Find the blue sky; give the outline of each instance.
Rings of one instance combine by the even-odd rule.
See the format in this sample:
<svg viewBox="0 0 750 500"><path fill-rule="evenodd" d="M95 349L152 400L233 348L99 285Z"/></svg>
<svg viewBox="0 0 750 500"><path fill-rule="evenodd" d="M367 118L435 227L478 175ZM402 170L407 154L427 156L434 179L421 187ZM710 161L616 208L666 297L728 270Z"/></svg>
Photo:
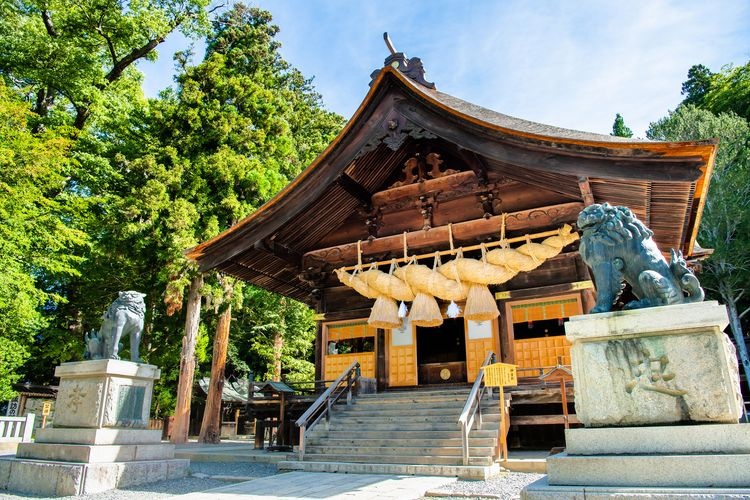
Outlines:
<svg viewBox="0 0 750 500"><path fill-rule="evenodd" d="M638 137L644 137L649 123L663 116L681 102L680 87L691 65L701 63L716 71L726 64L743 64L750 59L750 4L747 0L675 1L609 1L417 0L267 0L245 2L270 11L281 30L277 38L282 44L281 55L307 77L311 77L327 108L349 118L367 93L370 73L381 66L388 53L381 36L387 30L397 50L422 58L428 80L436 83L438 90L503 113L556 126L609 134L616 113L620 112ZM172 83L172 53L185 48L189 42L179 35L172 35L160 48L160 58L156 63L144 62L138 66L145 73L144 90L150 97ZM201 44L196 44L196 53L202 55Z"/></svg>

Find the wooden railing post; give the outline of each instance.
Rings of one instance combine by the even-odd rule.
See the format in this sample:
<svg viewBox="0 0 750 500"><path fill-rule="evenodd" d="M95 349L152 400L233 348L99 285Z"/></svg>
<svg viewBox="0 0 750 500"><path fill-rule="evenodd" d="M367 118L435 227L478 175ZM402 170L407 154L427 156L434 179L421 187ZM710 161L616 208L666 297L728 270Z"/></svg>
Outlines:
<svg viewBox="0 0 750 500"><path fill-rule="evenodd" d="M300 426L300 431L299 448L298 446L299 452L299 456L300 460L304 460L305 446L305 437L306 425L304 424Z"/></svg>

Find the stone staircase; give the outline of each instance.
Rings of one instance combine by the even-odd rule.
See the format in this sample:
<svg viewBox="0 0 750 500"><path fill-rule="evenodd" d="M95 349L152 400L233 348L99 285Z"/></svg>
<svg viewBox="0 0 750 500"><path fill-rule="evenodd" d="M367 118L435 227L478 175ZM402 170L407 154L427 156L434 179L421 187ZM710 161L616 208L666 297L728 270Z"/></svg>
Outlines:
<svg viewBox="0 0 750 500"><path fill-rule="evenodd" d="M299 470L324 470L328 471L458 475L462 477L487 477L487 469L494 466L494 456L500 418L498 401L488 397L483 401L482 410L483 425L479 428L477 422L470 436L470 460L468 468L463 464L460 426L457 422L470 390L462 387L455 389L424 389L409 391L395 391L377 394L362 395L356 398L351 406L336 405L328 429L323 421L307 434L305 455L303 462L281 462L280 468Z"/></svg>

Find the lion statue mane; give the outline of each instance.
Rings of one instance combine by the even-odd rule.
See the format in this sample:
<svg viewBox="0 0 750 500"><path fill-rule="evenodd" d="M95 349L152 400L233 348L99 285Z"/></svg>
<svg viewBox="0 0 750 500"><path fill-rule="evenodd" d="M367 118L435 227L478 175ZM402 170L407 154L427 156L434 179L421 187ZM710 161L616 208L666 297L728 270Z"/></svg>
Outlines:
<svg viewBox="0 0 750 500"><path fill-rule="evenodd" d="M688 268L681 252L672 249L669 264L660 252L652 238L653 232L637 219L629 208L622 206L613 206L605 204L591 204L581 212L577 222L578 228L582 233L579 250L584 261L591 268L597 289L597 303L590 313L610 312L623 287L622 281L629 283L637 299L626 304L625 309L633 309L699 301L704 300L704 292L695 276Z"/></svg>
<svg viewBox="0 0 750 500"><path fill-rule="evenodd" d="M88 333L85 338L86 346L86 351L83 356L87 359L100 359L105 358L120 359L118 354L122 345L120 341L123 336L130 336L130 355L131 361L142 362L139 356L139 345L144 324L145 310L144 294L136 291L119 291L118 296L102 317L102 325L97 336L95 332Z"/></svg>

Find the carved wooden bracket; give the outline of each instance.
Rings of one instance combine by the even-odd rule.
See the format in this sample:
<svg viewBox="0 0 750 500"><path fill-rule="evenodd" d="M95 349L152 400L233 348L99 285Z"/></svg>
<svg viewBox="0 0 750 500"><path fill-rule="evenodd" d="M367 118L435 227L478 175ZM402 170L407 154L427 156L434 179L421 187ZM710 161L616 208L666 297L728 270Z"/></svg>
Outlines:
<svg viewBox="0 0 750 500"><path fill-rule="evenodd" d="M423 195L419 197L420 207L420 212L422 216L423 220L423 225L422 229L427 230L431 229L433 225L433 212L434 204L435 200L433 196Z"/></svg>
<svg viewBox="0 0 750 500"><path fill-rule="evenodd" d="M386 145L391 150L396 151L402 146L408 137L416 139L434 139L438 137L431 132L417 126L408 120L402 115L396 111L392 111L376 128L373 138L362 147L355 157L358 158L368 152L375 150L381 143Z"/></svg>

